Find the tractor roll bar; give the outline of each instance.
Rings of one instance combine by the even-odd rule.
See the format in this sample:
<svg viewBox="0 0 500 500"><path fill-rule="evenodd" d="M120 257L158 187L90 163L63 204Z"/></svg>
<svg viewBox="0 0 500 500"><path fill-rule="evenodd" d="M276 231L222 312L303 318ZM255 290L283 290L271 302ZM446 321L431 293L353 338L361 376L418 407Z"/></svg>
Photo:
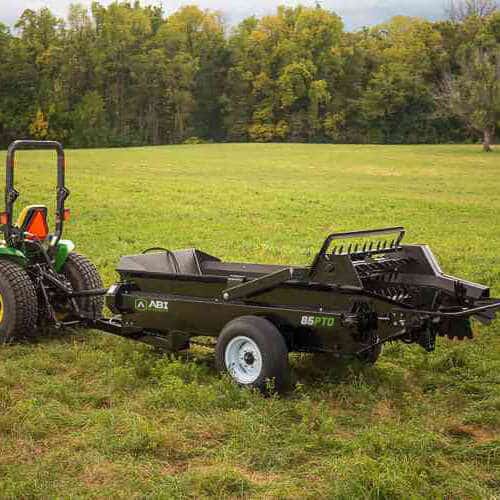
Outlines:
<svg viewBox="0 0 500 500"><path fill-rule="evenodd" d="M19 150L55 150L57 153L57 194L55 240L52 241L55 246L58 243L62 235L63 230L65 201L71 192L65 187L65 157L63 147L58 141L17 140L10 144L7 151L6 168L5 210L7 219L3 229L6 241L10 241L14 232L13 223L13 210L14 204L20 193L14 188L14 171L15 153Z"/></svg>

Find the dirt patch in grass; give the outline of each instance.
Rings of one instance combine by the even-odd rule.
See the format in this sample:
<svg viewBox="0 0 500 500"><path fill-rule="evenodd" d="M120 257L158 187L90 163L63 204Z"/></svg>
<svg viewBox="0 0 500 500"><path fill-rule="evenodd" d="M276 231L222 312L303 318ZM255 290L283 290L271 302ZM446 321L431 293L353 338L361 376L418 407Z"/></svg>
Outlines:
<svg viewBox="0 0 500 500"><path fill-rule="evenodd" d="M484 444L492 442L500 438L498 431L494 431L481 427L470 425L460 424L456 424L448 427L447 432L450 436L460 438L468 438L473 439L476 443L480 444Z"/></svg>
<svg viewBox="0 0 500 500"><path fill-rule="evenodd" d="M390 402L391 401L384 400L377 402L372 411L372 417L380 419L389 419L393 418L395 414Z"/></svg>
<svg viewBox="0 0 500 500"><path fill-rule="evenodd" d="M113 484L123 473L123 468L119 465L109 461L103 461L96 464L91 464L86 467L85 468L80 478L83 484L91 489L94 489L98 487L107 486Z"/></svg>

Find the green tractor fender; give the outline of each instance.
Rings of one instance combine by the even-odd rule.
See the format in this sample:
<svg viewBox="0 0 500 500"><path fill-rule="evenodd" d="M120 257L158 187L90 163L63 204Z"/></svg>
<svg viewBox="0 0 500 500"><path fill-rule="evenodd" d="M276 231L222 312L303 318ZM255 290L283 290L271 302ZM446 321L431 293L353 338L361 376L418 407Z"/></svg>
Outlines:
<svg viewBox="0 0 500 500"><path fill-rule="evenodd" d="M75 244L69 240L62 240L57 244L55 256L55 268L57 272L60 272L66 261L69 255L75 249ZM23 252L15 248L4 246L0 246L0 258L11 260L23 266L27 266L28 260Z"/></svg>
<svg viewBox="0 0 500 500"><path fill-rule="evenodd" d="M26 256L21 251L14 248L4 246L0 246L0 258L10 260L15 262L23 266L25 266L27 262Z"/></svg>
<svg viewBox="0 0 500 500"><path fill-rule="evenodd" d="M69 255L74 249L76 245L72 241L68 240L61 240L57 245L56 249L55 260L55 269L57 272L61 271Z"/></svg>

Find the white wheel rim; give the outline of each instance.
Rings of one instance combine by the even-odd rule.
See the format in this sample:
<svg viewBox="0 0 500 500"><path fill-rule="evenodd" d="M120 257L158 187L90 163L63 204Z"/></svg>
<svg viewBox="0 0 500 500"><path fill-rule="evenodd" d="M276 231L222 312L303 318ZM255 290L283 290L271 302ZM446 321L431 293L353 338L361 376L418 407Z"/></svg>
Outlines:
<svg viewBox="0 0 500 500"><path fill-rule="evenodd" d="M262 370L262 355L260 350L256 343L250 338L243 336L238 336L231 340L227 346L225 352L225 362L227 370L236 381L241 384L250 384L256 381L260 375Z"/></svg>

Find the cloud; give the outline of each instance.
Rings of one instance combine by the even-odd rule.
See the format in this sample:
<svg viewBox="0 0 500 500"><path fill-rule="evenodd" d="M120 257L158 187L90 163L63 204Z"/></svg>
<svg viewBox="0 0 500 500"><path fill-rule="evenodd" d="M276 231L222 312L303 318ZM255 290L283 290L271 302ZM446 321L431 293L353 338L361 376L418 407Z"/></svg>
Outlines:
<svg viewBox="0 0 500 500"><path fill-rule="evenodd" d="M367 25L376 24L384 21L395 15L419 16L431 19L442 17L444 10L444 2L433 0L318 0L322 6L336 12L343 17L347 29L355 29ZM300 1L286 0L255 0L251 3L245 0L142 0L143 4L163 4L167 13L173 12L183 5L196 4L202 8L212 9L221 11L229 22L233 24L248 16L255 15L259 16L273 12L279 4L292 6L300 4L312 6L316 4L316 0L304 0ZM13 2L6 0L0 0L0 22L12 25L26 8L39 9L45 6L50 8L57 16L65 17L70 3L76 0L17 0ZM90 5L91 0L79 0L86 5ZM101 0L101 4L109 4L113 0Z"/></svg>

